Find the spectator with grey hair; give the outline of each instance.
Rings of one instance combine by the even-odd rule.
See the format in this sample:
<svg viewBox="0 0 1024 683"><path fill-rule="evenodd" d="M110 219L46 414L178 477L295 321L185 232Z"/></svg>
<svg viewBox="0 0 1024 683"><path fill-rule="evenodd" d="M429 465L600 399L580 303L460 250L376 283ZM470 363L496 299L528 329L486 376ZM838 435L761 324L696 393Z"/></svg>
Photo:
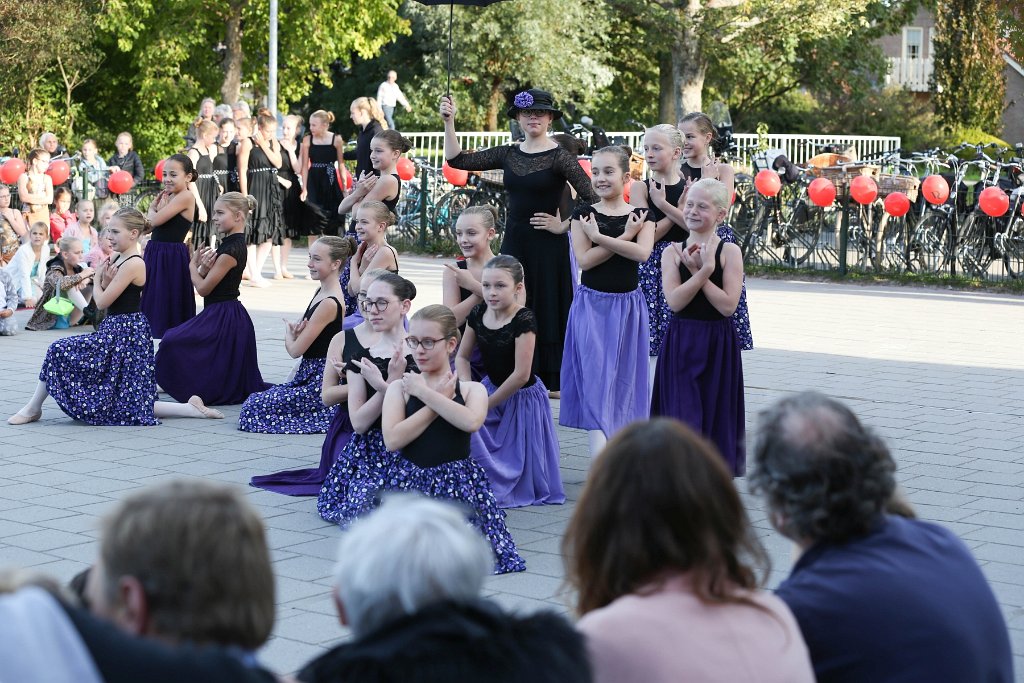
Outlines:
<svg viewBox="0 0 1024 683"><path fill-rule="evenodd" d="M896 490L895 465L886 445L843 404L814 392L804 392L785 398L761 414L759 439L750 480L751 489L765 497L770 521L803 550L789 577L776 590L796 617L808 646L818 683L944 681L1010 683L1013 679L1013 662L1007 628L992 590L967 547L949 529L908 517L905 508L900 515L892 515Z"/></svg>
<svg viewBox="0 0 1024 683"><path fill-rule="evenodd" d="M211 121L218 124L223 119L231 119L233 114L230 104L222 103L215 106Z"/></svg>
<svg viewBox="0 0 1024 683"><path fill-rule="evenodd" d="M231 105L232 113L231 119L232 117L236 122L243 119L252 118L252 114L251 109L248 103L242 100L240 100Z"/></svg>
<svg viewBox="0 0 1024 683"><path fill-rule="evenodd" d="M309 663L298 675L299 681L318 682L350 680L364 683L390 681L409 683L451 683L487 681L491 683L584 683L592 679L582 638L563 617L546 611L521 617L503 613L496 605L479 597L494 564L488 544L469 523L462 511L448 503L411 494L393 494L377 510L351 524L339 544L334 597L341 622L352 629L353 638Z"/></svg>
<svg viewBox="0 0 1024 683"><path fill-rule="evenodd" d="M60 157L68 155L67 149L59 143L58 137L53 132L44 132L39 139L39 147L45 150L50 154L51 160Z"/></svg>

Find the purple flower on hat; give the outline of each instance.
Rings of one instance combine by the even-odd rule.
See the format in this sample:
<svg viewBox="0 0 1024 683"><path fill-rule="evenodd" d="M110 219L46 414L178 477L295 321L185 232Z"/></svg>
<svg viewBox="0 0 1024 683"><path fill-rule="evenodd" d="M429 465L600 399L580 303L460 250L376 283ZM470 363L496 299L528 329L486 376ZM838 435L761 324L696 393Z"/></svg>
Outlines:
<svg viewBox="0 0 1024 683"><path fill-rule="evenodd" d="M528 108L534 105L534 98L528 91L524 91L517 94L514 98L514 104L516 107L521 109Z"/></svg>

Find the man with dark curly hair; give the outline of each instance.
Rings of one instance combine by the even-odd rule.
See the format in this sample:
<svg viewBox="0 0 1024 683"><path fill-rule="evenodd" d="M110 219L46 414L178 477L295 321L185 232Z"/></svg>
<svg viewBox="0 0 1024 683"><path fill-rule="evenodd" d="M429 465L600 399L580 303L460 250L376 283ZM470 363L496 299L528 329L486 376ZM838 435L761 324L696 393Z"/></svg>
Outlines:
<svg viewBox="0 0 1024 683"><path fill-rule="evenodd" d="M819 683L870 681L874 683L930 681L1010 683L1013 679L1013 658L1005 622L989 585L967 547L947 528L914 519L909 506L896 498L895 464L884 442L864 426L845 405L815 392L805 392L788 397L762 413L750 488L766 498L771 523L803 551L791 574L776 591L796 616L808 646Z"/></svg>

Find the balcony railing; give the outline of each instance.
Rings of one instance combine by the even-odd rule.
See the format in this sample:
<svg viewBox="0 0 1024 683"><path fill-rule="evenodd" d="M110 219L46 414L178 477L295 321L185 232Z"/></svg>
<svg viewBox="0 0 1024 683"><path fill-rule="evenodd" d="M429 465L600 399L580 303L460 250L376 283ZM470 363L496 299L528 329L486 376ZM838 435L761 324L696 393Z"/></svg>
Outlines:
<svg viewBox="0 0 1024 683"><path fill-rule="evenodd" d="M898 85L914 92L929 92L929 81L932 75L933 67L933 59L917 58L908 58L890 57L889 62L889 71L886 77L886 85Z"/></svg>

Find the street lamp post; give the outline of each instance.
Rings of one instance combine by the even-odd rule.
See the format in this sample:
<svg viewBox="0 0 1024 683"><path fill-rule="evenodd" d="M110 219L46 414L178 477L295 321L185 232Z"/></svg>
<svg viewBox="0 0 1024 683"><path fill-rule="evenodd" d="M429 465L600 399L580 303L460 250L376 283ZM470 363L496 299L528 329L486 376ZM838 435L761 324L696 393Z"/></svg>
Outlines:
<svg viewBox="0 0 1024 683"><path fill-rule="evenodd" d="M278 89L277 72L278 50L278 0L269 0L269 35L268 84L268 107L274 116L277 116Z"/></svg>

